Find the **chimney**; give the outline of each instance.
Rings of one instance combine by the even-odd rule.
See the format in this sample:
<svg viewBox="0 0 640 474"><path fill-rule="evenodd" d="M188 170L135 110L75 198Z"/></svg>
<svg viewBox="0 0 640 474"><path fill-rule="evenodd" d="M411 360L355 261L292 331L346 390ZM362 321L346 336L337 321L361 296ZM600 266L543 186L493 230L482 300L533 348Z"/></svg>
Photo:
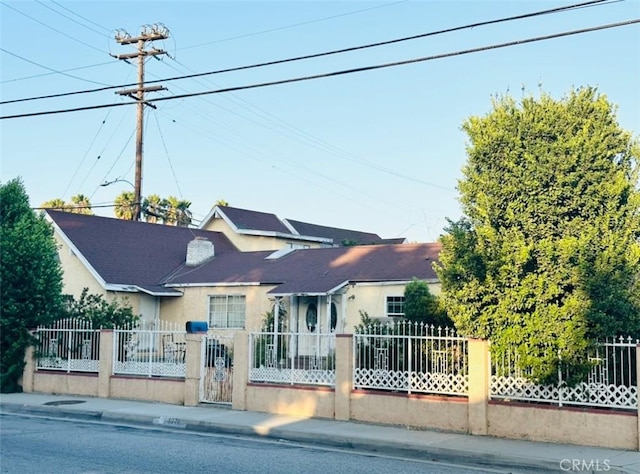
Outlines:
<svg viewBox="0 0 640 474"><path fill-rule="evenodd" d="M213 258L215 254L213 243L203 237L195 237L195 239L189 242L187 247L186 264L188 266L197 266Z"/></svg>

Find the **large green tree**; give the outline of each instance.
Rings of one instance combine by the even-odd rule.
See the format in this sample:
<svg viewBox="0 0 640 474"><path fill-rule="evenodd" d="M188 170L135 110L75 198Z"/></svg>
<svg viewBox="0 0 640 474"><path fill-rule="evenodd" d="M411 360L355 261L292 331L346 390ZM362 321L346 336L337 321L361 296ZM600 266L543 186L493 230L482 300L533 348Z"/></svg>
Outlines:
<svg viewBox="0 0 640 474"><path fill-rule="evenodd" d="M0 388L2 392L20 391L19 380L23 372L25 350L33 340L28 330L42 324L47 324L59 317L62 310L62 271L58 262L57 251L52 229L42 215L36 215L29 205L29 201L21 179L15 179L0 186L0 289L2 296L0 300Z"/></svg>
<svg viewBox="0 0 640 474"><path fill-rule="evenodd" d="M585 368L584 353L591 341L608 336L623 335L640 336L640 234L639 149L637 141L617 123L615 107L593 88L580 88L557 101L545 93L538 98L526 97L518 103L510 97L495 99L492 110L485 116L469 118L462 127L468 136L468 157L459 186L464 217L459 222L452 222L442 238L443 250L436 270L441 281L445 304L458 329L465 334L490 339L495 353L517 347L521 366L533 369L533 377L539 380L554 380L560 360L566 367Z"/></svg>

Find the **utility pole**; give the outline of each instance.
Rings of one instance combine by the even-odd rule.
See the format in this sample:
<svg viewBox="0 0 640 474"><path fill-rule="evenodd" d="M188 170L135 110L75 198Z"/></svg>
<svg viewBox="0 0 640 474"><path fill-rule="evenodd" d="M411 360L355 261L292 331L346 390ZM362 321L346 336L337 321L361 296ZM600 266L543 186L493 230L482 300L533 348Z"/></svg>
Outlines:
<svg viewBox="0 0 640 474"><path fill-rule="evenodd" d="M166 52L155 48L145 49L147 43L169 38L169 30L162 24L142 26L140 35L132 38L125 30L118 30L115 35L115 39L120 45L136 44L138 50L133 53L117 55L111 55L116 58L127 62L131 59L137 58L137 88L117 91L116 94L129 96L137 101L136 153L134 190L135 196L133 220L138 221L141 215L142 185L143 141L144 106L148 105L155 108L152 104L145 104L144 99L145 92L153 92L167 89L163 85L144 87L144 67L146 58L166 54Z"/></svg>

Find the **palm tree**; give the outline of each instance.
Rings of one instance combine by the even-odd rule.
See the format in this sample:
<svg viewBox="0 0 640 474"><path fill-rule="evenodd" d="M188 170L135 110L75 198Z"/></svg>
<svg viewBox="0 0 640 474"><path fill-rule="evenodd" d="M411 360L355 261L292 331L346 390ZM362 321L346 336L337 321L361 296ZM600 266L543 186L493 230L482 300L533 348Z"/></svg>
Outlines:
<svg viewBox="0 0 640 474"><path fill-rule="evenodd" d="M153 194L144 199L143 206L143 213L145 217L146 222L151 223L158 223L161 219L164 220L164 214L163 201L160 196L156 194Z"/></svg>
<svg viewBox="0 0 640 474"><path fill-rule="evenodd" d="M80 194L71 197L70 212L81 214L90 215L94 215L91 209L91 205L90 201L88 197L82 194Z"/></svg>
<svg viewBox="0 0 640 474"><path fill-rule="evenodd" d="M229 203L224 199L220 199L215 202L214 206L219 206L228 207L229 205Z"/></svg>
<svg viewBox="0 0 640 474"><path fill-rule="evenodd" d="M170 196L165 200L166 210L166 224L170 224L183 227L188 227L192 221L192 214L189 208L192 202L179 199L174 196Z"/></svg>
<svg viewBox="0 0 640 474"><path fill-rule="evenodd" d="M114 212L116 217L120 219L129 220L134 220L135 214L135 193L130 191L124 191L116 197L115 201L115 205Z"/></svg>
<svg viewBox="0 0 640 474"><path fill-rule="evenodd" d="M58 198L47 201L40 205L43 208L51 209L55 210L68 211L68 206L63 199Z"/></svg>
<svg viewBox="0 0 640 474"><path fill-rule="evenodd" d="M165 223L168 224L173 225L177 222L178 218L178 207L180 202L177 197L173 196L169 196L169 197L165 199L163 203L165 208Z"/></svg>
<svg viewBox="0 0 640 474"><path fill-rule="evenodd" d="M176 226L187 227L191 224L192 220L192 214L189 208L192 202L184 200L179 200L177 208L177 215Z"/></svg>

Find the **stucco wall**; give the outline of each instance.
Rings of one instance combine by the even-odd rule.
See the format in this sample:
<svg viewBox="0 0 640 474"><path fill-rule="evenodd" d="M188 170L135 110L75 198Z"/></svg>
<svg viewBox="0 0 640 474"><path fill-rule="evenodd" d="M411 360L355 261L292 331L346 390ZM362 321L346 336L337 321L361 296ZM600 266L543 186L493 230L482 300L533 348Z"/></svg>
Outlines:
<svg viewBox="0 0 640 474"><path fill-rule="evenodd" d="M482 359L470 365L469 398L395 393L369 390L353 390L352 337L338 335L336 347L336 388L248 383L248 336L245 331L236 335L233 398L233 408L308 418L312 417L380 423L423 429L436 429L454 432L467 432L506 438L604 447L637 451L639 446L639 423L637 410L626 412L602 409L557 407L488 400L488 358L479 354L487 349L486 341L470 341L470 357ZM167 379L111 375L113 331L105 330L101 333L101 361L99 374L70 374L59 371L34 371L33 348L27 351L23 387L25 391L146 400L176 404L195 405L198 401L201 347L202 335L187 335L186 379Z"/></svg>
<svg viewBox="0 0 640 474"><path fill-rule="evenodd" d="M77 298L82 292L83 288L88 287L89 293L107 295L107 293L98 282L92 274L63 240L55 233L55 239L58 246L58 253L63 271L63 293L72 295Z"/></svg>
<svg viewBox="0 0 640 474"><path fill-rule="evenodd" d="M360 311L365 311L371 318L387 318L387 313L386 298L392 296L404 296L405 284L363 283L357 283L354 285L348 285L346 294L347 300L347 310L345 332L353 332L354 326L358 325L361 321ZM428 284L430 292L435 295L440 295L440 284L434 283Z"/></svg>
<svg viewBox="0 0 640 474"><path fill-rule="evenodd" d="M299 417L334 418L335 394L332 389L319 387L291 387L264 385L248 384L246 390L246 410L286 415Z"/></svg>
<svg viewBox="0 0 640 474"><path fill-rule="evenodd" d="M366 422L396 425L426 429L438 429L456 432L468 432L468 404L466 398L423 396L411 396L369 391L354 391L351 395L351 419Z"/></svg>
<svg viewBox="0 0 640 474"><path fill-rule="evenodd" d="M90 396L98 396L98 387L99 379L97 374L83 374L73 373L69 374L65 373L44 371L40 371L33 374L33 392Z"/></svg>
<svg viewBox="0 0 640 474"><path fill-rule="evenodd" d="M638 450L638 420L637 413L629 413L592 409L548 407L532 405L521 405L514 403L492 402L488 405L488 419L489 435L514 439L521 439L596 446L618 449Z"/></svg>
<svg viewBox="0 0 640 474"><path fill-rule="evenodd" d="M144 297L149 298L153 297L136 293L106 291L101 284L87 268L84 264L63 240L56 234L54 235L58 248L58 253L63 271L63 293L73 295L75 299L79 298L84 288L88 288L88 293L93 294L102 295L107 302L115 301L128 304L132 307L134 314L139 314L141 311L140 299Z"/></svg>
<svg viewBox="0 0 640 474"><path fill-rule="evenodd" d="M209 287L190 287L180 288L184 293L183 297L173 298L166 298L161 301L161 320L175 321L181 325L190 320L209 321L209 296L220 295L246 295L246 310L245 329L257 329L261 326L264 314L271 309L271 303L267 293L273 286L231 286Z"/></svg>
<svg viewBox="0 0 640 474"><path fill-rule="evenodd" d="M117 398L141 400L151 400L159 402L184 405L184 379L178 379L174 380L168 379L162 379L143 377L123 377L113 376L110 381L110 398Z"/></svg>

